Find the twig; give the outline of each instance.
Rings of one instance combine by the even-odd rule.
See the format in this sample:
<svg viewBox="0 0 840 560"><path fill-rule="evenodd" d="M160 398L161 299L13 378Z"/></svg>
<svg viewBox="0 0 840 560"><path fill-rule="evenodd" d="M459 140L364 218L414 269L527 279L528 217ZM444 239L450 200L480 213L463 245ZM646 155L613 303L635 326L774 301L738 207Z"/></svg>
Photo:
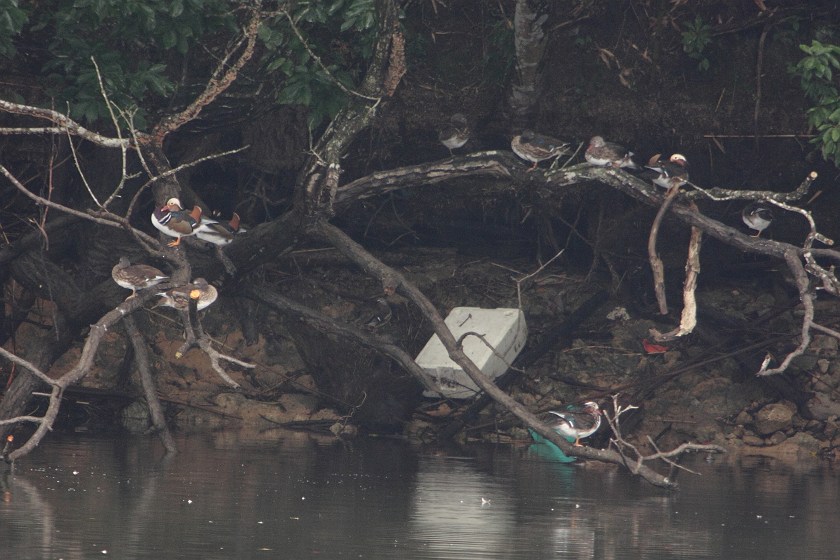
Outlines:
<svg viewBox="0 0 840 560"><path fill-rule="evenodd" d="M804 133L800 134L799 133L793 134L763 134L759 135L754 133L752 134L706 134L701 137L712 139L719 138L780 138L791 138L795 139L802 138L812 138L817 135Z"/></svg>
<svg viewBox="0 0 840 560"><path fill-rule="evenodd" d="M785 255L785 260L795 280L803 306L804 311L801 328L800 341L796 348L787 355L779 366L775 368L768 368L770 359L765 359L756 375L761 376L773 375L786 371L793 359L801 355L806 351L811 339L810 334L810 329L813 324L814 316L814 296L810 289L808 275L798 256L790 250Z"/></svg>
<svg viewBox="0 0 840 560"><path fill-rule="evenodd" d="M286 10L279 11L286 17L293 32L304 47L309 55L317 64L330 80L333 83L343 92L348 95L355 96L370 101L379 102L382 98L365 95L354 90L347 88L341 81L334 77L332 73L326 66L318 55L312 51L309 43L303 35L294 21L290 13Z"/></svg>
<svg viewBox="0 0 840 560"><path fill-rule="evenodd" d="M620 428L620 416L632 410L638 409L638 407L631 405L622 406L619 401L619 394L612 395L614 414L610 415L605 410L604 414L613 433L610 443L617 451L630 471L636 473L648 462L656 460L661 460L675 468L681 469L696 475L700 474L681 465L670 458L679 456L688 451L695 451L699 450L717 453L725 453L725 449L717 445L707 444L684 443L669 451L661 451L650 436L646 438L656 453L646 455L642 454L636 446L625 440ZM666 478L670 483L674 480Z"/></svg>
<svg viewBox="0 0 840 560"><path fill-rule="evenodd" d="M229 385L237 389L241 388L240 384L233 380L221 366L220 361L224 360L246 368L255 368L255 365L239 360L215 350L208 335L204 332L197 314L197 300L190 297L188 310L179 310L185 331L185 341L175 354L176 359L183 357L190 348L197 346L207 355L210 360L212 369Z"/></svg>
<svg viewBox="0 0 840 560"><path fill-rule="evenodd" d="M149 139L160 146L165 136L175 131L185 124L195 119L205 107L217 99L236 79L240 71L253 55L256 43L258 31L262 23L261 13L255 7L251 13L250 19L245 27L243 36L240 40L226 55L219 63L201 94L181 112L175 115L171 115L163 119L153 128ZM229 59L235 50L244 44L244 48L235 61L225 70Z"/></svg>
<svg viewBox="0 0 840 560"><path fill-rule="evenodd" d="M521 289L522 283L532 278L538 274L542 271L556 259L564 253L565 249L562 249L546 262L533 272L516 280L518 307L520 309L522 309L522 304Z"/></svg>
<svg viewBox="0 0 840 560"><path fill-rule="evenodd" d="M511 363L509 363L503 355L499 353L495 347L489 343L486 337L484 334L472 331L468 331L463 333L462 333L456 341L456 344L461 348L463 348L463 341L469 336L473 336L479 339L491 352L498 359L505 365L507 369L510 369L519 373L525 373L525 371L521 369L513 367Z"/></svg>
<svg viewBox="0 0 840 560"><path fill-rule="evenodd" d="M756 86L754 112L753 119L754 123L755 141L756 147L758 147L758 132L759 120L762 96L762 83L764 52L764 47L766 39L772 25L772 22L767 22L763 28L759 40L757 49L756 76Z"/></svg>
<svg viewBox="0 0 840 560"><path fill-rule="evenodd" d="M115 128L115 132L118 138L122 139L122 131L117 118L114 112L114 105L110 100L106 91L100 70L95 58L91 55L91 61L95 69L101 95L107 107L112 123ZM118 196L119 193L125 185L128 176L127 169L127 145L120 146L121 156L122 171L119 182L110 195L101 206L94 196L94 201L101 207L106 208L111 201ZM76 154L75 149L73 149L73 156L76 161L76 167L81 175L81 169ZM91 190L83 174L82 176L83 180L90 193ZM70 143L72 149L72 143Z"/></svg>
<svg viewBox="0 0 840 560"><path fill-rule="evenodd" d="M697 192L688 192L683 195L690 199L696 199L700 194L714 201L743 200L759 200L784 202L800 200L807 195L811 185L818 176L817 172L811 171L809 174L795 190L788 192L775 192L756 190L726 189L716 187L709 189L704 189L693 183L687 182Z"/></svg>

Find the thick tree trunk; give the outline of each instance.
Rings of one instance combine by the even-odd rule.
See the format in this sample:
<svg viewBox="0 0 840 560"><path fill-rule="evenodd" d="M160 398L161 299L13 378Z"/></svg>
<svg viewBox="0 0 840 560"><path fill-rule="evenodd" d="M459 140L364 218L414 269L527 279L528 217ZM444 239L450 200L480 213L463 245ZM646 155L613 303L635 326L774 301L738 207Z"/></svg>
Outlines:
<svg viewBox="0 0 840 560"><path fill-rule="evenodd" d="M514 41L516 56L517 79L512 85L509 97L509 103L514 121L520 128L529 125L535 114L535 107L538 99L539 71L546 45L546 35L542 28L549 16L545 12L546 6L544 2L539 0L517 0L514 18Z"/></svg>

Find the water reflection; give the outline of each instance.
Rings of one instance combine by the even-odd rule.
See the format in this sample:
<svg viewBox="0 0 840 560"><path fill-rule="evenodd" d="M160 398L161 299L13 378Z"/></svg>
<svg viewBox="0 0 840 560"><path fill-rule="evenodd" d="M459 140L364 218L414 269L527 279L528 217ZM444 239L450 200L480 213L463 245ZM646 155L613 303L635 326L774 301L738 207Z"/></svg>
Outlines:
<svg viewBox="0 0 840 560"><path fill-rule="evenodd" d="M348 444L299 434L271 434L271 441L226 434L212 438L196 437L181 439L179 455L165 459L155 439L66 440L49 442L19 464L14 474L0 477L0 540L4 558L197 558L302 558L501 559L570 558L578 559L673 558L836 558L840 537L834 526L838 488L837 476L825 467L805 471L760 458L733 465L696 463L703 476L682 478L683 489L675 494L665 493L608 467L555 464L532 460L514 448L485 446L453 451L416 448L404 442L362 439Z"/></svg>

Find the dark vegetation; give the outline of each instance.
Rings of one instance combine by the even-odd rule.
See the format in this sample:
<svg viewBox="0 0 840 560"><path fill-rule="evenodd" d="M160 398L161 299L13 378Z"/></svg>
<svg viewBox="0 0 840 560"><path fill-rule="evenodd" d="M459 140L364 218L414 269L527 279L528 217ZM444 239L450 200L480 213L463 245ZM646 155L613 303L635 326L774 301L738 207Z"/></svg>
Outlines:
<svg viewBox="0 0 840 560"><path fill-rule="evenodd" d="M113 427L139 399L169 449L168 425L219 419L350 432L358 428L428 437L469 437L491 426L507 438L525 424L574 455L618 463L658 485L673 486L673 479L649 469L647 460L693 448L719 450L684 440L724 443L722 421L731 437L764 446L807 430L831 453L836 447L836 312L838 252L824 248L840 233L836 162L840 161L840 38L836 24L837 2L588 0L536 1L339 0L290 2L59 0L29 4L1 0L0 46L4 79L0 87L0 235L0 280L3 286L0 429L17 432L11 460L27 454L61 418L72 422L73 399L98 403L81 414ZM500 390L480 374L442 324L442 316L457 305L523 308L531 331L529 344ZM120 256L158 266L171 277L163 290L205 276L222 294L206 312L150 313L156 289L131 298L108 277ZM691 163L691 186L666 196L641 175L581 163L587 141L596 133L630 147L642 162L655 154L684 153ZM248 229L222 248L186 237L176 249L150 226L149 215L173 196L225 221L236 211ZM433 332L487 396L479 405L421 400L424 380L412 359ZM610 406L611 429L590 447L573 448L533 415L555 404L593 399ZM578 153L532 171L510 152L510 138L528 127L567 141ZM774 201L777 218L768 234L752 239L738 216L748 200ZM455 113L465 113L473 135L452 157L436 132ZM661 403L690 396L707 408L706 421ZM393 315L384 327L369 322L382 297ZM613 307L625 307L633 319L619 326L602 319ZM643 338L668 351L661 356L642 351ZM644 407L616 421L621 403ZM661 418L694 418L689 430Z"/></svg>

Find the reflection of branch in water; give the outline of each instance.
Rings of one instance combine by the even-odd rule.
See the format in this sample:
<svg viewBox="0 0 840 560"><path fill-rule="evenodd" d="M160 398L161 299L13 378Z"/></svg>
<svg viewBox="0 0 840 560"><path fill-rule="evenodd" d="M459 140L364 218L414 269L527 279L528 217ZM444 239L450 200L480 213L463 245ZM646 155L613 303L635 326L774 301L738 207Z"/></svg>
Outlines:
<svg viewBox="0 0 840 560"><path fill-rule="evenodd" d="M40 550L46 551L54 549L54 539L61 533L55 529L56 517L53 507L49 501L44 499L39 488L20 475L12 477L8 472L0 475L0 487L3 491L5 502L7 493L11 501L15 503L16 510L28 512L35 521L31 526L40 528Z"/></svg>
<svg viewBox="0 0 840 560"><path fill-rule="evenodd" d="M141 477L144 485L139 499L136 506L126 518L131 520L126 529L127 534L121 550L132 551L145 550L144 539L148 538L150 527L154 527L159 521L160 512L155 506L160 493L160 481L162 477L166 477L166 467L176 455L172 453L166 453L160 460L160 468L156 468L147 476Z"/></svg>

